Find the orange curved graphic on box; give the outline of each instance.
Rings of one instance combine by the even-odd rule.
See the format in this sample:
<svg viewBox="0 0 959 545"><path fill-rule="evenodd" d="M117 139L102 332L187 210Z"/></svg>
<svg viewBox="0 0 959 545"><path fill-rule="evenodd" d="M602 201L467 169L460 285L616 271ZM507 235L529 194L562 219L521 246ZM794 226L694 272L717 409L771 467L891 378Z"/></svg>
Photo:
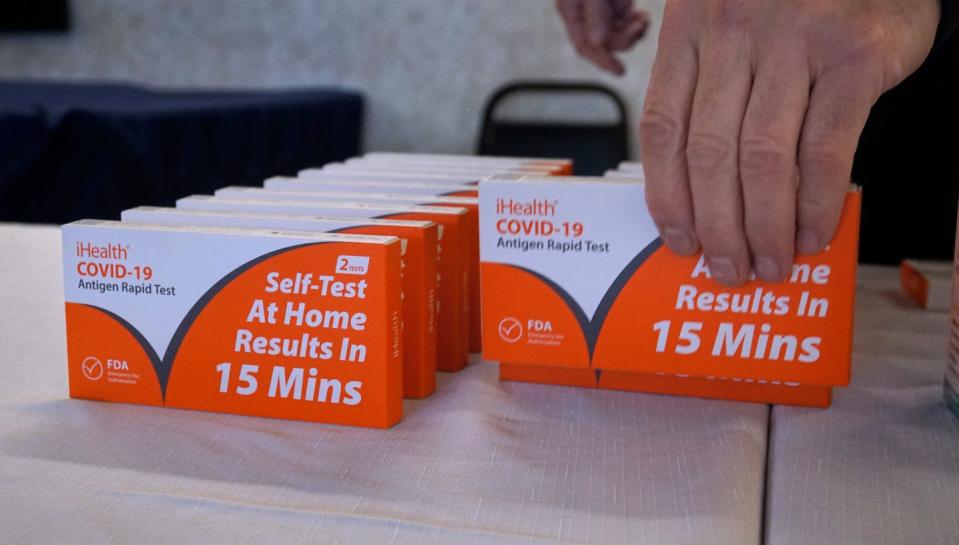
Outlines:
<svg viewBox="0 0 959 545"><path fill-rule="evenodd" d="M110 312L93 306L76 303L65 303L68 338L68 371L71 397L152 405L163 405L162 389L158 376L161 364L158 356L135 328L121 318Z"/></svg>
<svg viewBox="0 0 959 545"><path fill-rule="evenodd" d="M536 362L547 360L550 366L556 367L589 368L589 351L584 329L585 314L566 297L561 289L535 273L511 266L489 263L483 263L481 272L483 285L497 285L497 297L485 299L483 311L484 354L488 359L505 360L500 354L510 354L509 361ZM537 316L551 316L550 330L543 330L537 322ZM535 309L522 302L531 300L536 301Z"/></svg>
<svg viewBox="0 0 959 545"><path fill-rule="evenodd" d="M254 329L249 322L251 293L262 291L263 280L269 273L292 278L309 262L312 268L334 270L342 248L326 244L312 244L279 251L256 260L231 273L199 300L184 320L171 343L166 360L173 362L165 399L168 406L194 409L378 427L388 427L400 420L402 404L402 368L389 358L366 358L366 354L387 354L391 352L390 339L385 331L363 328L346 329L359 316L372 323L389 323L388 303L399 300L398 286L380 287L363 299L342 299L337 301L336 315L325 314L325 309L312 307L309 299L288 297L282 294L261 297L265 308L286 306L285 319L276 323L259 323ZM343 331L331 336L328 328L305 328L302 323L313 319L340 324ZM243 365L256 361L258 371L243 373ZM250 380L259 383L255 389L250 386ZM230 391L239 395L217 395ZM363 346L362 354L353 349Z"/></svg>

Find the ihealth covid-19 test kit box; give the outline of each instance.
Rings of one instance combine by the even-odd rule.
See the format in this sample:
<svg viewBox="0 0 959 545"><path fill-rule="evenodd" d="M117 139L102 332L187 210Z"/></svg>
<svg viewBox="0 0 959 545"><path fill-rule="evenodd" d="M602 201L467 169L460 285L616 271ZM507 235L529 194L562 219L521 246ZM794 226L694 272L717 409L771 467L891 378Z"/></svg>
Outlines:
<svg viewBox="0 0 959 545"><path fill-rule="evenodd" d="M501 174L513 174L547 176L555 174L550 168L507 167L493 166L441 165L398 163L394 164L359 161L347 163L329 163L323 167L323 171L336 173L353 171L368 172L381 172L414 174L421 173L428 174L428 173L454 176L459 175L473 176L481 178Z"/></svg>
<svg viewBox="0 0 959 545"><path fill-rule="evenodd" d="M364 178L342 178L334 176L315 178L289 177L275 176L264 181L263 187L272 190L299 191L352 191L379 193L466 197L478 197L478 186L471 184L456 182L451 183L437 182L419 182L393 176Z"/></svg>
<svg viewBox="0 0 959 545"><path fill-rule="evenodd" d="M329 163L336 168L344 168L339 165L361 169L367 168L386 169L400 171L423 171L436 170L489 173L518 173L532 175L559 175L562 171L562 166L555 164L527 163L520 161L439 161L412 157L400 159L391 159L380 156L365 156L348 159L342 163Z"/></svg>
<svg viewBox="0 0 959 545"><path fill-rule="evenodd" d="M482 161L439 160L413 156L399 157L369 156L354 158L342 163L327 163L320 171L328 173L363 173L372 174L381 173L395 175L467 176L477 179L500 174L516 174L545 176L562 174L570 171L571 165L558 162L543 163L506 160Z"/></svg>
<svg viewBox="0 0 959 545"><path fill-rule="evenodd" d="M762 390L797 389L818 400L796 404L827 405L829 387L849 384L859 211L859 191L849 191L836 237L822 254L799 257L787 282L768 285L754 280L739 288L726 288L711 280L702 257L678 257L664 248L645 205L642 179L553 177L537 178L500 177L480 183L480 228L484 358L508 363L507 371L534 378L541 372L547 382L551 369L565 369L568 381L588 383L593 372L599 387L754 400L748 395L721 395L759 385ZM768 392L771 402L790 403L789 395L777 396Z"/></svg>
<svg viewBox="0 0 959 545"><path fill-rule="evenodd" d="M157 224L274 229L289 231L327 232L389 236L399 237L401 242L401 272L403 332L403 397L418 398L429 396L435 389L435 377L437 357L436 301L437 295L437 244L439 237L439 228L434 222L341 217L297 216L243 212L188 211L174 208L152 207L140 207L123 211L121 217L122 221Z"/></svg>
<svg viewBox="0 0 959 545"><path fill-rule="evenodd" d="M177 208L198 211L225 211L308 216L342 216L360 218L430 221L442 226L442 235L438 240L437 334L438 338L437 369L444 371L459 371L468 364L469 318L470 314L469 252L471 245L466 209L456 207L424 206L332 200L327 201L311 200L280 201L266 199L242 200L200 195L177 200Z"/></svg>
<svg viewBox="0 0 959 545"><path fill-rule="evenodd" d="M571 175L573 171L573 164L572 160L565 158L509 157L499 156L479 156L444 154L429 154L386 152L370 152L358 159L370 163L405 164L448 165L496 167L529 167L548 170L551 174L562 175Z"/></svg>
<svg viewBox="0 0 959 545"><path fill-rule="evenodd" d="M394 425L402 416L402 337L401 332L400 239L391 237L198 227L180 227L87 220L62 227L70 397L384 428Z"/></svg>
<svg viewBox="0 0 959 545"><path fill-rule="evenodd" d="M430 184L471 186L475 189L485 176L465 175L461 174L457 175L440 174L432 172L425 173L421 172L395 172L379 170L370 171L349 169L328 171L321 168L309 168L298 171L297 178L302 180L343 181L356 180L354 181L404 182Z"/></svg>
<svg viewBox="0 0 959 545"><path fill-rule="evenodd" d="M341 178L313 178L271 177L264 182L264 189L280 191L313 192L320 194L335 192L362 193L366 199L385 199L385 202L396 201L398 196L404 197L404 202L440 206L460 206L470 211L468 220L471 228L470 305L470 320L471 324L469 350L473 352L481 352L480 315L479 255L478 238L478 186L461 183L424 183L396 177L347 179Z"/></svg>
<svg viewBox="0 0 959 545"><path fill-rule="evenodd" d="M284 181L274 179L273 183L265 184L264 188L237 186L230 186L216 190L215 196L231 199L279 200L294 201L319 201L342 200L375 203L384 203L462 208L466 210L466 222L468 231L466 252L468 256L470 328L469 333L469 352L477 352L481 351L478 228L478 197L473 197L432 194L421 187L414 188L398 184L384 188L367 185L358 185L348 189L342 186L332 186L332 188L321 188L311 182L292 182L292 189L288 189L289 185L283 184L282 190L276 186ZM420 193L403 190L420 189Z"/></svg>

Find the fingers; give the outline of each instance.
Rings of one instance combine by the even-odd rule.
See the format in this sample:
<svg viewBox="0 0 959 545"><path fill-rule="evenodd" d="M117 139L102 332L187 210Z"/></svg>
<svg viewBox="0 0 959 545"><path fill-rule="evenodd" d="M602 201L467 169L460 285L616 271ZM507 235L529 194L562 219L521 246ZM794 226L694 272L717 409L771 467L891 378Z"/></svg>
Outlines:
<svg viewBox="0 0 959 545"><path fill-rule="evenodd" d="M807 106L810 82L808 71L801 68L806 63L794 53L784 50L777 54L769 54L758 66L741 132L739 152L739 172L742 189L744 214L743 222L752 262L752 269L761 280L775 282L784 280L791 270L794 257L794 244L796 233L797 148Z"/></svg>
<svg viewBox="0 0 959 545"><path fill-rule="evenodd" d="M700 49L699 73L691 113L686 154L696 233L713 278L722 284L735 286L745 282L750 272L750 256L744 232L742 190L740 184L738 164L739 137L752 83L752 71L747 50L732 33L722 33L705 39Z"/></svg>
<svg viewBox="0 0 959 545"><path fill-rule="evenodd" d="M557 0L556 5L565 25L570 39L578 53L600 68L617 75L624 73L624 65L613 55L613 51L626 50L642 37L648 27L648 18L645 14L632 10L631 3L618 0Z"/></svg>
<svg viewBox="0 0 959 545"><path fill-rule="evenodd" d="M799 146L799 161L800 181L797 199L797 225L796 248L799 253L808 254L816 253L824 249L834 236L850 181L853 156L871 107L879 97L880 92L859 82L877 81L875 77L859 74L855 69L829 72L815 81L811 94Z"/></svg>
<svg viewBox="0 0 959 545"><path fill-rule="evenodd" d="M585 16L586 8L584 0L558 0L556 4L559 12L565 24L569 37L577 52L583 57L589 60L599 68L618 75L624 72L622 64L606 50L595 47L590 40L588 35Z"/></svg>
<svg viewBox="0 0 959 545"><path fill-rule="evenodd" d="M639 40L644 36L648 28L649 22L648 16L644 13L634 11L626 14L621 18L616 19L607 42L610 50L615 51L623 51L629 49Z"/></svg>
<svg viewBox="0 0 959 545"><path fill-rule="evenodd" d="M698 73L698 61L686 21L667 4L660 34L659 43L640 119L640 146L646 174L646 202L666 245L674 252L681 255L692 255L698 251L699 245L696 237L685 156L689 117Z"/></svg>
<svg viewBox="0 0 959 545"><path fill-rule="evenodd" d="M583 3L583 11L586 30L586 36L588 41L591 46L597 49L606 50L607 46L606 41L611 28L612 20L612 7L608 1L604 0L598 1L587 1Z"/></svg>

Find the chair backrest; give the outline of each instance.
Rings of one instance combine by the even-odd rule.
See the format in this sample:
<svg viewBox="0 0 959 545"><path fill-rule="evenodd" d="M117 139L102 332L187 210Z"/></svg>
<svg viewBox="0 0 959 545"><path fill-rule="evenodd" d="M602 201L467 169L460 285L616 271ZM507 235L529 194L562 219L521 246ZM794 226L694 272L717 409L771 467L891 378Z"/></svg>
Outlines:
<svg viewBox="0 0 959 545"><path fill-rule="evenodd" d="M573 158L576 175L598 175L628 159L628 134L626 105L612 89L599 84L586 82L523 81L510 83L498 89L490 98L485 107L477 152L481 155L556 157ZM542 101L556 101L562 96L583 95L609 103L614 113L614 120L571 119L562 114L551 119L499 119L497 112L506 101L523 95Z"/></svg>

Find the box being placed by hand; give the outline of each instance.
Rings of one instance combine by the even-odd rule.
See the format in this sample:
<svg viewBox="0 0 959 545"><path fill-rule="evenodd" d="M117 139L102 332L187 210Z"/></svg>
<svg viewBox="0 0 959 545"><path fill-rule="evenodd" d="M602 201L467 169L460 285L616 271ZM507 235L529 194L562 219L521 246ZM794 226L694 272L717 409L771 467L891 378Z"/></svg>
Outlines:
<svg viewBox="0 0 959 545"><path fill-rule="evenodd" d="M599 379L607 372L666 377L696 377L819 387L846 385L849 380L858 229L859 192L850 191L837 234L829 248L817 256L800 256L787 283L767 284L752 280L740 288L726 288L712 281L701 257L677 257L664 248L646 208L641 179L551 178L489 179L480 184L480 219L484 357L512 364L599 370ZM708 389L708 379L690 390Z"/></svg>
<svg viewBox="0 0 959 545"><path fill-rule="evenodd" d="M400 241L395 237L298 233L266 230L160 226L85 219L62 227L70 397L384 428L394 425L402 416Z"/></svg>

